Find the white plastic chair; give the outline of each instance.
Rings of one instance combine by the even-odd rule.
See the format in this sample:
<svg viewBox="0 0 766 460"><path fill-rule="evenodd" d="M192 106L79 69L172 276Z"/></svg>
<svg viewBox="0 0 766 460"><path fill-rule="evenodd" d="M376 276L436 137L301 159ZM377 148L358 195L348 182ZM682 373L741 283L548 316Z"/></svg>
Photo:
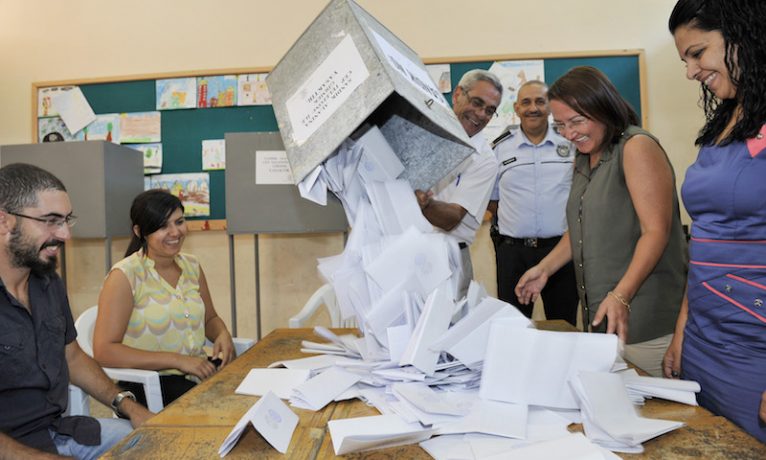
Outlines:
<svg viewBox="0 0 766 460"><path fill-rule="evenodd" d="M302 328L306 323L317 311L323 305L324 305L330 317L331 323L331 327L335 328L344 327L356 327L356 319L342 320L333 287L329 284L324 284L312 295L298 314L289 319L289 328Z"/></svg>
<svg viewBox="0 0 766 460"><path fill-rule="evenodd" d="M142 384L145 392L148 409L153 412L160 412L163 407L159 375L158 371L126 368L111 368L103 367L104 372L112 379ZM93 357L93 333L98 310L97 305L89 308L79 316L74 325L78 334L77 339L79 345L86 354ZM254 339L232 338L237 356L242 354L254 345ZM212 346L212 342L206 341L206 346ZM70 406L72 396L70 390Z"/></svg>
<svg viewBox="0 0 766 460"><path fill-rule="evenodd" d="M86 416L90 414L89 397L82 389L75 385L71 384L69 386L69 401L67 409L64 414L69 416L78 415L82 415Z"/></svg>

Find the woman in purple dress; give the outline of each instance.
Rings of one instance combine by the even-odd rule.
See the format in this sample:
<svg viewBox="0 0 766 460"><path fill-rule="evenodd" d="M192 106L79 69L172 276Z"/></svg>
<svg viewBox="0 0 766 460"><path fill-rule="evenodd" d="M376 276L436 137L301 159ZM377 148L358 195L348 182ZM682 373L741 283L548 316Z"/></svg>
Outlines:
<svg viewBox="0 0 766 460"><path fill-rule="evenodd" d="M697 160L688 170L682 189L684 203L693 221L690 246L687 296L682 305L674 338L665 356L663 368L665 376L695 380L701 384L699 403L714 413L725 416L766 444L766 124L766 3L762 0L679 0L668 22L681 58L686 64L688 78L701 82L703 104L707 121L696 140L700 150Z"/></svg>

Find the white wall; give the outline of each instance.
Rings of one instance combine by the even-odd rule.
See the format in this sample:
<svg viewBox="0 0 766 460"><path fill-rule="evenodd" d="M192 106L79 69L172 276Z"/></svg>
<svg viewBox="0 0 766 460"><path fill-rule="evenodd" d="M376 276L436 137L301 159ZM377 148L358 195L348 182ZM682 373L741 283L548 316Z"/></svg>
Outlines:
<svg viewBox="0 0 766 460"><path fill-rule="evenodd" d="M32 134L31 82L212 69L273 66L325 5L322 0L285 0L274 2L251 0L202 1L14 0L0 0L0 145L30 142ZM679 182L695 155L693 139L704 118L697 105L698 85L687 80L665 24L675 0L535 0L416 0L363 0L358 2L424 58L643 48L646 53L649 129L661 139L673 162ZM282 325L319 284L314 268L316 256L338 253L343 241L333 234L313 237L272 237L263 239L262 270L262 298L269 328ZM70 273L72 302L77 313L95 302L103 271L103 253L97 240L70 244L70 258L78 270ZM228 320L228 264L225 235L220 231L190 236L186 250L201 255L219 311ZM239 321L243 335L254 335L254 302L252 244L250 239L239 238L242 256L237 258ZM477 275L494 291L494 262L491 250L475 249ZM116 252L125 246L117 241Z"/></svg>

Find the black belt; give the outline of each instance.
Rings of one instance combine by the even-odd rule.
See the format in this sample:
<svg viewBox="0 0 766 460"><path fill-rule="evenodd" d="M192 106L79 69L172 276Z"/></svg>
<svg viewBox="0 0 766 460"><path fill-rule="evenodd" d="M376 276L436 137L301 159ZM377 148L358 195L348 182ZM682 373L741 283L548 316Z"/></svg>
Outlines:
<svg viewBox="0 0 766 460"><path fill-rule="evenodd" d="M522 246L534 248L543 247L548 247L556 245L561 238L561 236L546 238L517 238L504 235L500 235L500 242L514 246Z"/></svg>
<svg viewBox="0 0 766 460"><path fill-rule="evenodd" d="M468 244L464 242L459 242L459 244L458 245L461 250L464 249L466 249L468 246Z"/></svg>

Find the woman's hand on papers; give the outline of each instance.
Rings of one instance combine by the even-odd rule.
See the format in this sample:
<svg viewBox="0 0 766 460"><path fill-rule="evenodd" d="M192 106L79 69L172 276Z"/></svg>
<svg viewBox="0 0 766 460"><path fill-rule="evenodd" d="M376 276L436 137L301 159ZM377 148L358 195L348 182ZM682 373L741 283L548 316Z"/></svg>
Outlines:
<svg viewBox="0 0 766 460"><path fill-rule="evenodd" d="M663 366L663 373L664 377L677 379L680 378L681 372L681 360L683 336L677 333L676 332L664 356L662 364ZM761 414L763 416L764 406L762 403L761 408Z"/></svg>
<svg viewBox="0 0 766 460"><path fill-rule="evenodd" d="M215 365L207 360L207 357L198 357L182 355L179 354L179 362L178 369L187 374L193 375L203 380L213 375L216 371Z"/></svg>
<svg viewBox="0 0 766 460"><path fill-rule="evenodd" d="M545 287L549 276L542 267L538 264L528 270L521 278L515 288L515 292L521 304L527 304L535 302L543 288Z"/></svg>
<svg viewBox="0 0 766 460"><path fill-rule="evenodd" d="M605 296L598 309L591 326L597 327L606 316L607 320L607 328L606 333L616 333L622 343L627 343L628 335L628 322L629 312L628 307L611 295Z"/></svg>

